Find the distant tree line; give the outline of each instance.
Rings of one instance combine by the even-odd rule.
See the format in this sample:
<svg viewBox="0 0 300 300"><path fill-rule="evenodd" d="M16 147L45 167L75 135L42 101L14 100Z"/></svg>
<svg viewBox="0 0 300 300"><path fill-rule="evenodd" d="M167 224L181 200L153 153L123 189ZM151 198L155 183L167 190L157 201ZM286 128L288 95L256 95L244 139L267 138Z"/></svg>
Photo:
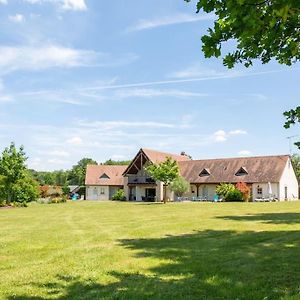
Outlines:
<svg viewBox="0 0 300 300"><path fill-rule="evenodd" d="M44 171L38 171L30 169L30 172L35 180L41 185L48 185L52 186L59 185L57 186L76 185L83 186L85 182L86 171L87 165L98 165L97 161L96 161L91 158L83 158L69 170ZM128 165L131 161L122 161L110 159L100 164L107 165Z"/></svg>

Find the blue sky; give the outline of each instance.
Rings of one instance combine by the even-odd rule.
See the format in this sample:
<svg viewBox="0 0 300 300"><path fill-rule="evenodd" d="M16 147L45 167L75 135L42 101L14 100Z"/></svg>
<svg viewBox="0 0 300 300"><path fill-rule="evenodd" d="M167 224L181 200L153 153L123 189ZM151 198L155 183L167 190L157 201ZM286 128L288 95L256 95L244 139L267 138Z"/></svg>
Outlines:
<svg viewBox="0 0 300 300"><path fill-rule="evenodd" d="M281 113L299 104L299 81L300 69L298 65L291 67L281 66L274 62L267 65L256 64L250 70L240 66L231 71L222 66L221 60L205 59L201 51L201 36L213 22L213 15L195 14L195 1L188 4L181 0L137 0L115 1L83 0L0 0L0 146L1 150L13 140L18 145L23 144L29 157L28 166L40 170L68 169L83 157L91 157L101 162L107 159L131 159L141 146L176 153L184 150L196 159L253 155L285 154L289 152L287 137L298 134L299 125L287 131L283 127L284 119Z"/></svg>

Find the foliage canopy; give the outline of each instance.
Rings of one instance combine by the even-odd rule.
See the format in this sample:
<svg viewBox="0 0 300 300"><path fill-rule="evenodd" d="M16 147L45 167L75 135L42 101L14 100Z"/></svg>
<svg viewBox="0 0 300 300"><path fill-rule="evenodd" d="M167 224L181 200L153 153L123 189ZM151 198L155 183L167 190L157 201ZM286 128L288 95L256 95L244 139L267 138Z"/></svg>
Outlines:
<svg viewBox="0 0 300 300"><path fill-rule="evenodd" d="M231 43L233 39L236 43L235 48L232 52L227 53L223 58L224 65L231 68L238 63L242 63L247 67L251 66L254 59L259 59L263 64L267 63L274 58L281 64L290 65L300 59L300 1L294 0L199 0L197 3L197 12L203 11L207 13L213 13L216 17L213 28L208 28L208 34L202 37L203 46L202 47L205 57L220 57L222 54L222 47L224 43ZM190 2L193 0L184 0Z"/></svg>

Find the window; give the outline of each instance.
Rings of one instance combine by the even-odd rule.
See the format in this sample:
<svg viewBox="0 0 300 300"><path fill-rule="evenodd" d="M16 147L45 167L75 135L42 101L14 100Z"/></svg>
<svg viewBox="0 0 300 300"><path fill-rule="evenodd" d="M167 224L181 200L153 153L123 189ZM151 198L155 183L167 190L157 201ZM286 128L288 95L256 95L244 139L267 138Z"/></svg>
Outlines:
<svg viewBox="0 0 300 300"><path fill-rule="evenodd" d="M93 193L96 197L97 193L97 189L96 186L93 190Z"/></svg>
<svg viewBox="0 0 300 300"><path fill-rule="evenodd" d="M101 187L100 190L100 194L103 194L101 195L105 194L105 189Z"/></svg>
<svg viewBox="0 0 300 300"><path fill-rule="evenodd" d="M199 176L202 177L209 176L210 174L209 169L204 168L200 173Z"/></svg>
<svg viewBox="0 0 300 300"><path fill-rule="evenodd" d="M235 175L237 176L241 176L248 175L248 173L245 167L241 167L236 173Z"/></svg>
<svg viewBox="0 0 300 300"><path fill-rule="evenodd" d="M103 173L100 177L100 179L110 179L110 177L105 173Z"/></svg>
<svg viewBox="0 0 300 300"><path fill-rule="evenodd" d="M262 187L258 186L257 189L257 195L262 195L263 193Z"/></svg>

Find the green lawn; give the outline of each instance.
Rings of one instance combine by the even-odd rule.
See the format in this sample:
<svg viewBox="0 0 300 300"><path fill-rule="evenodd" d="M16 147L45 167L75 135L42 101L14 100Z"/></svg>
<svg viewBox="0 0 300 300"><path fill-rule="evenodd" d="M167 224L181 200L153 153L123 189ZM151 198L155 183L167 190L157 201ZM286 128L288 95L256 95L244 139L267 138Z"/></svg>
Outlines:
<svg viewBox="0 0 300 300"><path fill-rule="evenodd" d="M0 299L185 299L300 299L300 202L270 203L194 203L154 204L79 202L75 203L44 205L33 204L29 208L0 210Z"/></svg>

